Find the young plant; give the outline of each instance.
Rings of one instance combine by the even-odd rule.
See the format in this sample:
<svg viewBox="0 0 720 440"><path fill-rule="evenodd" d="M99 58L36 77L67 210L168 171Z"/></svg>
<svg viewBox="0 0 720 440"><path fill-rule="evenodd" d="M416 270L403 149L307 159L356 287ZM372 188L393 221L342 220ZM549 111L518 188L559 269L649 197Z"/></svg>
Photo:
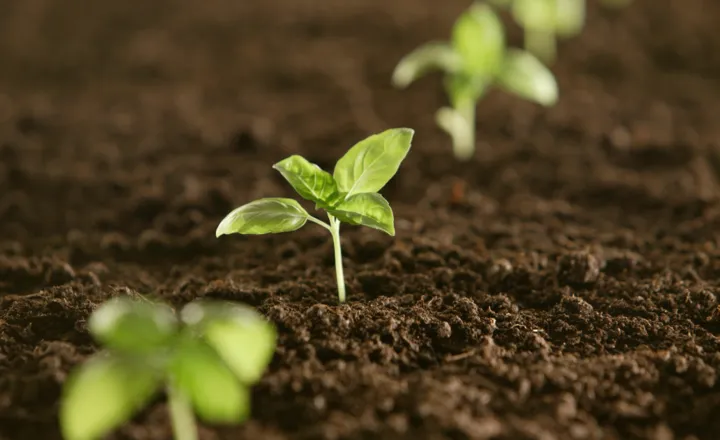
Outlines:
<svg viewBox="0 0 720 440"><path fill-rule="evenodd" d="M430 42L416 49L401 60L393 73L392 82L397 88L404 88L429 71L440 70L445 73L445 88L452 106L440 109L436 114L436 123L452 137L454 155L461 160L471 159L475 149L475 111L478 100L494 85L523 98L547 106L554 105L558 98L558 88L554 75L536 58L526 51L505 48L505 37L503 25L493 9L488 5L475 3L455 21L450 42Z"/></svg>
<svg viewBox="0 0 720 440"><path fill-rule="evenodd" d="M276 338L274 327L252 309L235 303L197 301L184 306L178 318L170 307L147 301L134 301L124 298L109 301L96 310L89 319L90 333L108 349L95 355L71 374L64 387L60 411L60 424L65 440L96 440L103 437L129 419L151 400L160 388L165 388L173 431L176 440L194 440L198 438L194 412L208 423L240 423L250 414L250 386L259 380L273 355Z"/></svg>
<svg viewBox="0 0 720 440"><path fill-rule="evenodd" d="M367 226L384 232L391 236L395 234L393 212L387 200L378 193L396 173L410 149L414 130L407 128L395 128L373 135L357 143L337 162L332 175L298 155L291 156L273 165L302 198L315 203L315 209L326 211L329 224L310 215L296 200L287 198L265 198L254 201L235 209L222 220L216 231L216 236L235 233L251 235L288 232L300 229L308 221L318 224L329 231L333 240L338 296L341 303L346 301L340 234L341 223Z"/></svg>
<svg viewBox="0 0 720 440"><path fill-rule="evenodd" d="M513 0L511 7L514 18L524 29L525 47L528 51L534 54L547 63L555 62L557 47L556 37L567 38L572 37L580 33L585 23L586 9L586 0Z"/></svg>

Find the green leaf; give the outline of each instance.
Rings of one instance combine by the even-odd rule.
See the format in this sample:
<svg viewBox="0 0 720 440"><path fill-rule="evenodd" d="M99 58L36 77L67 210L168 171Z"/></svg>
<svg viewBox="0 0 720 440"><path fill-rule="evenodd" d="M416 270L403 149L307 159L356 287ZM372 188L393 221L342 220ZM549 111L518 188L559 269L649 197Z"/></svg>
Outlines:
<svg viewBox="0 0 720 440"><path fill-rule="evenodd" d="M354 225L361 225L380 230L392 236L396 235L395 234L393 212L388 202L380 194L374 193L365 193L352 196L332 210L328 212L342 221Z"/></svg>
<svg viewBox="0 0 720 440"><path fill-rule="evenodd" d="M556 7L555 14L555 32L559 35L566 38L579 34L584 25L586 12L585 7L586 0L555 0Z"/></svg>
<svg viewBox="0 0 720 440"><path fill-rule="evenodd" d="M381 133L373 135L361 141L351 148L336 164L333 175L340 192L346 194L346 200L356 194L377 192L385 186L390 179L394 176L410 149L414 130L407 128L388 129Z"/></svg>
<svg viewBox="0 0 720 440"><path fill-rule="evenodd" d="M505 38L503 24L491 7L485 4L476 3L460 16L453 27L452 40L453 46L463 59L465 71L474 76L480 76L487 79L494 77L500 67L505 48Z"/></svg>
<svg viewBox="0 0 720 440"><path fill-rule="evenodd" d="M312 201L322 206L326 206L333 200L337 198L338 194L337 186L332 176L318 166L311 163L301 156L297 155L293 155L275 164L273 168L279 171L297 192L302 197L307 200Z"/></svg>
<svg viewBox="0 0 720 440"><path fill-rule="evenodd" d="M177 329L177 320L171 308L163 304L154 303L147 301L138 301L127 298L114 298L101 305L90 317L88 325L90 331L98 341L109 348L134 353L145 353L152 352L166 345L174 336Z"/></svg>
<svg viewBox="0 0 720 440"><path fill-rule="evenodd" d="M498 79L499 86L512 93L545 106L552 106L558 101L558 85L551 71L540 62L536 57L525 51L513 49L508 52L502 71Z"/></svg>
<svg viewBox="0 0 720 440"><path fill-rule="evenodd" d="M226 234L236 233L249 235L288 232L301 228L307 221L309 215L297 201L287 198L265 198L248 203L234 210L224 218L217 228L216 237Z"/></svg>
<svg viewBox="0 0 720 440"><path fill-rule="evenodd" d="M538 31L540 30L553 33L554 35L556 28L556 11L557 9L556 0L514 0L512 7L512 13L514 18L523 28Z"/></svg>
<svg viewBox="0 0 720 440"><path fill-rule="evenodd" d="M454 73L461 70L463 62L461 57L449 44L442 42L430 42L416 49L401 59L394 71L392 78L392 82L395 87L404 88L422 76L434 69L438 69L448 73Z"/></svg>
<svg viewBox="0 0 720 440"><path fill-rule="evenodd" d="M157 372L125 359L102 355L96 355L72 373L64 385L60 410L60 422L63 435L66 440L95 440L104 436L127 421L149 401L159 386L160 376Z"/></svg>
<svg viewBox="0 0 720 440"><path fill-rule="evenodd" d="M182 312L182 318L185 323L194 328L201 334L209 345L213 348L242 383L249 385L256 382L260 379L272 358L275 349L276 339L276 331L272 324L261 315L251 308L240 304L227 302L196 301L185 306Z"/></svg>
<svg viewBox="0 0 720 440"><path fill-rule="evenodd" d="M250 412L250 399L249 390L239 382L232 372L214 350L202 341L188 337L178 347L176 354L170 366L170 372L173 385L183 393L188 398L199 417L209 423L238 423L246 419Z"/></svg>

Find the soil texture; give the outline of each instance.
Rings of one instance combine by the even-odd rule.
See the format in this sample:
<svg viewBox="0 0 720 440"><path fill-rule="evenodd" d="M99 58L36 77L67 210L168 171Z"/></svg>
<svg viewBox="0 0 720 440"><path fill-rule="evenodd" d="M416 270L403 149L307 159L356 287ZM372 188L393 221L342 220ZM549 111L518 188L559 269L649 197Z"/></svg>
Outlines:
<svg viewBox="0 0 720 440"><path fill-rule="evenodd" d="M228 0L190 1L0 0L0 438L7 440L59 440L57 418L60 390L69 371L98 349L86 329L87 316L102 302L115 295L155 295L178 307L200 296L239 301L255 306L278 326L279 348L265 377L255 388L251 421L239 427L202 426L202 439L536 439L720 439L720 302L720 123L720 41L716 30L720 4L715 0L638 0L623 10L611 11L591 2L585 32L561 44L555 69L562 93L559 105L546 110L494 90L478 106L478 153L469 164L454 161L448 138L434 126L434 111L446 103L438 76L428 76L404 91L393 90L389 79L398 58L425 41L447 38L454 19L470 2L457 0ZM349 226L342 230L349 303L337 305L330 236L314 224L288 235L214 238L215 225L231 209L258 197L294 195L271 164L297 152L328 170L350 145L374 132L401 125L417 129L412 152L383 193L395 209L397 237ZM112 439L163 440L172 438L162 397L113 435ZM509 26L511 42L521 42L517 27Z"/></svg>

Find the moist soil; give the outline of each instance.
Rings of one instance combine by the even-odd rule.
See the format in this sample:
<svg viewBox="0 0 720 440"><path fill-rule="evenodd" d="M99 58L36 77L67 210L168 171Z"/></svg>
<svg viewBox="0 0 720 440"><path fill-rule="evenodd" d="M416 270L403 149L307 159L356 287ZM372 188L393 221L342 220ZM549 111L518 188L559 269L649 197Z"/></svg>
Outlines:
<svg viewBox="0 0 720 440"><path fill-rule="evenodd" d="M720 203L720 43L716 29L720 6L716 0L640 0L614 13L591 2L588 23L583 34L560 45L556 71L562 95L559 105L546 110L499 92L492 92L478 106L478 153L470 163L456 163L447 137L434 126L433 114L445 101L438 76L428 76L402 92L388 84L394 64L407 51L428 40L446 38L453 20L469 2L422 0L123 1L119 2L36 0L0 4L0 363L0 438L10 440L59 440L57 418L60 390L70 370L98 349L87 330L87 316L102 302L116 295L156 296L178 307L198 297L240 301L256 307L279 327L279 347L266 375L254 389L252 419L240 427L201 427L202 439L720 439L719 249ZM345 226L343 240L349 303L337 305L330 235L314 224L289 235L214 238L214 228L228 210L261 196L293 196L271 165L290 154L301 154L329 170L348 147L371 133L402 125L417 129L412 152L383 193L395 208L397 236ZM115 439L171 439L165 404L162 397L111 436ZM511 43L521 42L517 27L509 26Z"/></svg>

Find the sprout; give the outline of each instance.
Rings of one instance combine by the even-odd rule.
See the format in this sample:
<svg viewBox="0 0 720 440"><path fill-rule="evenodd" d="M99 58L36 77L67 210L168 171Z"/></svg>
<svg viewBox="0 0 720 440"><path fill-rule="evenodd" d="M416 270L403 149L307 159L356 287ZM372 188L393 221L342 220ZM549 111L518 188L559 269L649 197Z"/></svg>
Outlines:
<svg viewBox="0 0 720 440"><path fill-rule="evenodd" d="M94 312L89 321L90 333L108 349L95 355L71 374L64 387L60 412L62 435L68 440L95 440L106 435L132 417L164 386L167 392L172 425L176 440L197 440L197 430L193 411L208 423L237 423L246 419L251 411L249 386L258 381L273 355L276 337L274 327L253 310L239 304L198 301L184 307L179 321L169 307L157 303L132 301L125 298L110 300Z"/></svg>
<svg viewBox="0 0 720 440"><path fill-rule="evenodd" d="M525 36L525 48L548 64L554 62L556 57L556 37L568 38L576 35L582 30L585 20L585 0L514 0L511 6L514 19L524 28Z"/></svg>
<svg viewBox="0 0 720 440"><path fill-rule="evenodd" d="M216 236L235 233L252 235L288 232L298 230L309 221L318 224L329 231L333 240L338 294L340 303L346 301L346 295L343 271L340 232L341 223L367 226L384 232L391 236L395 234L393 212L388 202L378 193L396 173L410 149L414 131L408 128L396 128L371 136L353 146L337 163L332 175L298 155L291 156L273 165L302 198L315 203L315 208L326 211L329 224L310 215L296 200L287 198L263 198L239 207L228 214L217 227Z"/></svg>
<svg viewBox="0 0 720 440"><path fill-rule="evenodd" d="M514 49L506 49L504 29L499 18L490 6L476 3L460 16L454 25L450 43L430 42L409 53L397 65L392 78L395 87L404 88L423 75L433 70L439 70L445 73L445 86L451 105L440 109L436 114L436 123L451 136L455 156L461 160L469 160L475 151L475 109L478 101L494 84L522 98L547 106L554 105L558 98L557 84L551 72L530 53Z"/></svg>

